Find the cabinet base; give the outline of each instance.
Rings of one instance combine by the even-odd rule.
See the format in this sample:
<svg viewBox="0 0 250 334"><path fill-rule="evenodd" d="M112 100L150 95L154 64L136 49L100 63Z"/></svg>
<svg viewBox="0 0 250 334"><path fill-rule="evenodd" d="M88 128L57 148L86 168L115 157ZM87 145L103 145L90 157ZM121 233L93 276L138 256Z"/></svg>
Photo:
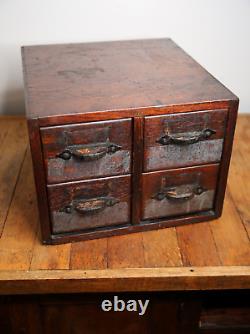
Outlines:
<svg viewBox="0 0 250 334"><path fill-rule="evenodd" d="M42 239L44 244L58 244L95 239L114 236L119 235L153 230L177 226L184 225L192 223L197 223L214 219L219 218L221 214L217 214L214 210L210 210L204 212L196 213L192 215L174 217L166 220L165 218L151 221L149 220L145 221L141 221L139 225L129 225L113 227L103 229L99 229L94 231L82 232L69 233L61 234L52 234L50 238L46 239Z"/></svg>

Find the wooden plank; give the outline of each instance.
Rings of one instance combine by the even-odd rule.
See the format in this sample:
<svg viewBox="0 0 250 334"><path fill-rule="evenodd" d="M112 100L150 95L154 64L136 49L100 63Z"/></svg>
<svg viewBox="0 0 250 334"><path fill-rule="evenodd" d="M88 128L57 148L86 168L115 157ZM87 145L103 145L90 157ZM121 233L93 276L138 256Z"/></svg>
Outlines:
<svg viewBox="0 0 250 334"><path fill-rule="evenodd" d="M0 132L2 132L0 145L1 149L0 162L0 185L1 183L0 192L0 236L1 236L4 226L11 201L24 156L27 145L27 133L26 124L23 118L18 119L11 120L7 119L2 120L0 124Z"/></svg>
<svg viewBox="0 0 250 334"><path fill-rule="evenodd" d="M21 301L20 300L11 302L10 301L8 305L10 322L11 324L11 328L10 332L5 333L31 333L42 334L43 332L42 328L40 303L37 300L32 302L29 298L25 298L25 300Z"/></svg>
<svg viewBox="0 0 250 334"><path fill-rule="evenodd" d="M46 270L52 269L50 270L59 269L69 269L70 258L71 244L55 245L56 246L46 245L41 244L41 234L39 228L35 241L34 249L31 262L30 269L31 270L48 269Z"/></svg>
<svg viewBox="0 0 250 334"><path fill-rule="evenodd" d="M27 271L16 271L10 270L0 271L0 294L52 293L89 292L101 292L140 291L167 291L188 290L233 289L250 289L250 266L230 266L228 267L195 267L189 268L185 267L179 268L148 268L124 269L88 270L49 270Z"/></svg>
<svg viewBox="0 0 250 334"><path fill-rule="evenodd" d="M142 233L145 264L145 267L161 267L182 266L182 263L180 251L178 244L176 233L176 228L168 228L166 229L147 232Z"/></svg>
<svg viewBox="0 0 250 334"><path fill-rule="evenodd" d="M212 233L210 229L210 223L199 223L197 224L193 224L182 226L176 228L179 245L181 252L183 264L186 266L215 266L220 265L220 261L214 241Z"/></svg>
<svg viewBox="0 0 250 334"><path fill-rule="evenodd" d="M249 138L250 140L250 116L249 114L247 115L240 115L238 118L236 129L234 144L234 150L238 150L245 153L245 158L246 156L245 162L249 161L250 160L246 158L250 156Z"/></svg>
<svg viewBox="0 0 250 334"><path fill-rule="evenodd" d="M84 270L97 269L107 269L107 238L102 238L104 239L100 239L90 240L86 241L72 244L71 252L70 269L80 269Z"/></svg>
<svg viewBox="0 0 250 334"><path fill-rule="evenodd" d="M5 119L1 117L0 126L0 144L1 150L4 143L5 137L7 136L9 128L10 128L11 123L8 118L7 120L5 117Z"/></svg>
<svg viewBox="0 0 250 334"><path fill-rule="evenodd" d="M232 196L233 201L236 206L237 211L240 216L246 230L250 239L250 181L249 177L250 171L250 148L249 144L250 140L250 116L241 116L238 121L236 131L235 141L229 175L229 186L230 192Z"/></svg>
<svg viewBox="0 0 250 334"><path fill-rule="evenodd" d="M213 221L212 220L210 224L214 238L221 261L223 266L230 266L237 265L241 266L250 265L250 245L248 237L243 225L232 200L228 188L225 199L223 214L221 218Z"/></svg>
<svg viewBox="0 0 250 334"><path fill-rule="evenodd" d="M108 268L114 269L121 268L136 268L144 266L144 256L143 247L142 234L138 233L135 234L119 236L112 237L108 239Z"/></svg>
<svg viewBox="0 0 250 334"><path fill-rule="evenodd" d="M12 202L9 211L5 226L0 242L0 269L9 270L28 270L29 268L32 255L35 237L37 232L38 222L38 216L36 199L34 195L35 194L31 160L29 152L25 157L25 158Z"/></svg>
<svg viewBox="0 0 250 334"><path fill-rule="evenodd" d="M240 217L248 235L249 240L250 238L250 180L249 178L250 168L246 167L241 152L235 152L234 157L231 164L228 183L229 183L228 188L230 192L237 211Z"/></svg>

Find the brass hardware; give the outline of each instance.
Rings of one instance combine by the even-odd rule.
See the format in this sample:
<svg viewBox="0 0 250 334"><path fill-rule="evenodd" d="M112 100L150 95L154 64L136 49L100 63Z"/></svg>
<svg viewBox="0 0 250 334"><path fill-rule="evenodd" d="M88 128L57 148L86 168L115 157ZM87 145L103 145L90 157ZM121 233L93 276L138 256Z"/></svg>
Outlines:
<svg viewBox="0 0 250 334"><path fill-rule="evenodd" d="M68 160L72 158L73 157L83 161L92 161L100 159L106 155L107 154L113 154L117 151L121 149L122 147L116 144L109 142L105 142L107 143L102 143L87 145L76 145L68 146L64 151L56 156L64 160Z"/></svg>
<svg viewBox="0 0 250 334"><path fill-rule="evenodd" d="M194 132L174 134L170 135L171 134L167 134L155 141L160 144L165 145L173 144L178 145L187 145L199 142L199 141L204 140L210 138L214 133L215 135L216 131L211 129L205 129L200 132Z"/></svg>
<svg viewBox="0 0 250 334"><path fill-rule="evenodd" d="M199 185L187 184L189 185L183 185L172 187L164 188L159 192L152 197L152 198L157 200L160 201L164 199L170 200L171 201L182 202L187 201L191 199L196 195L198 196L208 190Z"/></svg>
<svg viewBox="0 0 250 334"><path fill-rule="evenodd" d="M77 212L81 214L92 214L97 213L104 210L105 208L113 206L118 203L119 203L119 200L115 198L111 197L96 197L98 198L93 198L89 199L83 198L74 199L70 205L66 206L59 211L64 212L70 214L75 210Z"/></svg>

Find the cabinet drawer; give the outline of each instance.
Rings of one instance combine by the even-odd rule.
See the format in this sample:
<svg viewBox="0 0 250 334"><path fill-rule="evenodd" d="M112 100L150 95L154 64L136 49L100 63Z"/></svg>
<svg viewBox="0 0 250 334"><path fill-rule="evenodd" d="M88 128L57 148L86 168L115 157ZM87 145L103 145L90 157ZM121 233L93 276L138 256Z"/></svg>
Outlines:
<svg viewBox="0 0 250 334"><path fill-rule="evenodd" d="M130 173L131 163L131 142L132 132L130 119L122 119L124 120L94 122L43 128L41 130L41 136L48 183L56 183L74 180L86 179L107 176L127 174Z"/></svg>
<svg viewBox="0 0 250 334"><path fill-rule="evenodd" d="M53 233L57 233L70 232L80 230L89 230L100 227L119 225L128 223L130 219L130 176L122 176L120 177L115 177L89 181L73 182L65 184L53 185L48 185L48 194L50 206Z"/></svg>
<svg viewBox="0 0 250 334"><path fill-rule="evenodd" d="M212 110L210 111L204 111L176 114L172 114L164 116L153 116L145 118L144 141L144 171L149 171L188 166L218 162L221 158L227 115L227 110Z"/></svg>
<svg viewBox="0 0 250 334"><path fill-rule="evenodd" d="M146 219L166 217L181 215L208 210L212 209L214 201L219 165L215 164L205 166L184 168L143 174L142 189L142 219Z"/></svg>

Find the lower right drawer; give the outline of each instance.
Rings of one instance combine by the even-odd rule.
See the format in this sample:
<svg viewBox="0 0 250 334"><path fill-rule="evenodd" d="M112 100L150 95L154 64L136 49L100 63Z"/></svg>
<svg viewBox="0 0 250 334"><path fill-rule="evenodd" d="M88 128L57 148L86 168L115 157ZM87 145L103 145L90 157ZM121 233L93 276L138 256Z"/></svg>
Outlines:
<svg viewBox="0 0 250 334"><path fill-rule="evenodd" d="M213 209L219 168L219 164L213 164L209 165L175 169L171 170L146 173L143 174L142 183L142 220L175 216L204 211Z"/></svg>

